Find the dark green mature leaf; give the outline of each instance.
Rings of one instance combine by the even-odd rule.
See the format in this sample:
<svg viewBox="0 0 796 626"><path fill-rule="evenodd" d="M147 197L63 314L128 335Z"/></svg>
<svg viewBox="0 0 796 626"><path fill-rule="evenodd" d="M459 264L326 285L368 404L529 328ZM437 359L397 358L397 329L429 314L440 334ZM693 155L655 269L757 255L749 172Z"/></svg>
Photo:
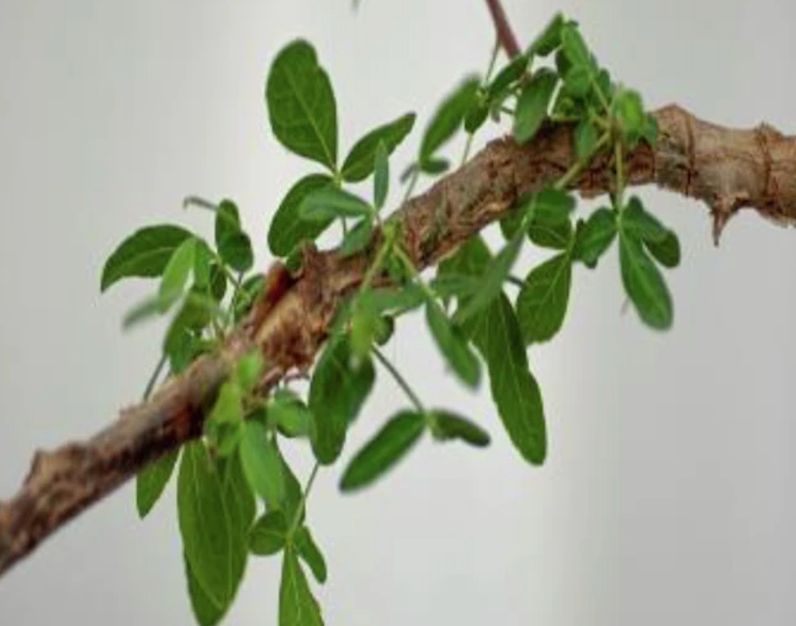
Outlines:
<svg viewBox="0 0 796 626"><path fill-rule="evenodd" d="M548 248L562 250L568 247L573 236L573 229L571 220L567 220L553 225L544 223L537 221L533 221L528 228L528 236L531 241L538 246Z"/></svg>
<svg viewBox="0 0 796 626"><path fill-rule="evenodd" d="M598 260L610 246L616 236L617 230L616 221L613 212L606 208L600 208L592 214L582 227L577 232L575 246L573 253L574 258L581 260L587 267L594 268L597 264Z"/></svg>
<svg viewBox="0 0 796 626"><path fill-rule="evenodd" d="M547 451L546 430L543 405L539 386L530 371L519 324L513 308L504 294L486 310L471 321L467 328L487 362L492 395L504 426L512 442L524 459L533 464L543 464Z"/></svg>
<svg viewBox="0 0 796 626"><path fill-rule="evenodd" d="M491 101L502 96L506 91L524 75L528 67L530 59L528 55L523 54L516 57L509 62L495 77L490 84L487 91L487 98Z"/></svg>
<svg viewBox="0 0 796 626"><path fill-rule="evenodd" d="M426 308L426 316L428 325L439 349L452 369L463 383L471 387L476 387L480 381L480 365L477 357L471 348L467 340L457 327L453 325L439 305L434 301L428 301Z"/></svg>
<svg viewBox="0 0 796 626"><path fill-rule="evenodd" d="M188 590L194 615L197 621L200 626L214 626L219 623L226 611L226 607L220 607L207 594L203 589L192 571L186 555L183 554Z"/></svg>
<svg viewBox="0 0 796 626"><path fill-rule="evenodd" d="M327 568L324 556L314 540L308 527L302 526L296 533L294 537L295 546L301 559L309 566L316 580L321 584L325 583L327 576Z"/></svg>
<svg viewBox="0 0 796 626"><path fill-rule="evenodd" d="M288 528L288 521L282 510L273 510L268 512L259 518L251 529L249 535L249 548L251 553L261 556L266 556L275 554L281 551L286 545Z"/></svg>
<svg viewBox="0 0 796 626"><path fill-rule="evenodd" d="M279 600L279 626L324 626L319 605L311 593L308 582L299 562L295 549L290 548L284 551Z"/></svg>
<svg viewBox="0 0 796 626"><path fill-rule="evenodd" d="M561 26L560 34L562 49L568 60L573 66L580 66L591 67L593 64L592 56L575 22L567 22Z"/></svg>
<svg viewBox="0 0 796 626"><path fill-rule="evenodd" d="M312 192L306 196L300 207L299 211L301 218L307 221L319 221L324 222L339 217L370 217L374 212L373 208L366 202L357 196L341 189L334 187L325 187Z"/></svg>
<svg viewBox="0 0 796 626"><path fill-rule="evenodd" d="M285 481L285 495L278 508L282 510L287 520L293 520L298 513L301 522L305 517L303 509L299 515L299 508L302 507L302 487L298 479L285 459L274 442L282 462L282 470Z"/></svg>
<svg viewBox="0 0 796 626"><path fill-rule="evenodd" d="M533 211L534 221L550 225L554 225L559 224L569 219L569 216L576 206L576 200L572 195L564 191L556 189L552 187L547 187L535 195L533 202Z"/></svg>
<svg viewBox="0 0 796 626"><path fill-rule="evenodd" d="M420 167L430 173L427 167L431 158L435 156L436 151L450 139L462 125L463 119L477 95L480 84L478 77L470 77L461 83L452 93L448 95L436 111L427 128L421 142L419 157Z"/></svg>
<svg viewBox="0 0 796 626"><path fill-rule="evenodd" d="M467 299L467 303L458 310L454 318L457 323L462 323L487 306L502 293L502 288L520 252L523 240L523 233L517 233L507 244L503 249L489 264L480 278L478 290L471 297Z"/></svg>
<svg viewBox="0 0 796 626"><path fill-rule="evenodd" d="M163 224L140 229L125 239L108 258L104 267L101 280L102 293L119 280L130 277L143 277L148 278L160 276L177 248L187 239L193 236L190 232L178 226Z"/></svg>
<svg viewBox="0 0 796 626"><path fill-rule="evenodd" d="M323 164L331 171L336 170L337 156L337 125L335 96L327 73L319 64L314 48L307 41L297 40L282 49L271 66L266 85L266 96L271 126L276 137L285 147L295 153Z"/></svg>
<svg viewBox="0 0 796 626"><path fill-rule="evenodd" d="M320 189L331 186L332 182L331 177L321 174L311 174L301 179L291 187L279 206L271 222L268 233L268 242L271 252L277 256L287 256L303 240L313 241L332 223L333 219L306 221L301 218L299 208L307 196Z"/></svg>
<svg viewBox="0 0 796 626"><path fill-rule="evenodd" d="M253 490L261 496L269 508L278 507L285 495L285 483L280 458L263 425L254 421L245 422L239 449L241 462L245 476Z"/></svg>
<svg viewBox="0 0 796 626"><path fill-rule="evenodd" d="M318 362L310 385L309 396L309 406L313 416L311 439L313 450L317 460L322 464L327 465L334 462L342 450L348 426L356 417L361 407L371 390L375 377L375 371L369 358L361 359L358 368L354 369L351 364L352 352L348 339L344 337L336 337L329 342Z"/></svg>
<svg viewBox="0 0 796 626"><path fill-rule="evenodd" d="M485 430L473 422L463 417L450 412L446 410L434 410L431 415L434 425L432 431L434 438L439 441L460 440L477 447L484 447L489 445L490 441L490 436Z"/></svg>
<svg viewBox="0 0 796 626"><path fill-rule="evenodd" d="M143 519L152 509L162 494L173 472L180 451L176 449L168 452L155 461L151 463L138 473L136 483L136 500L139 517Z"/></svg>
<svg viewBox="0 0 796 626"><path fill-rule="evenodd" d="M663 266L669 268L673 268L679 265L681 256L679 240L677 236L673 231L669 230L662 241L645 241L645 246L653 257Z"/></svg>
<svg viewBox="0 0 796 626"><path fill-rule="evenodd" d="M632 196L629 200L624 210L621 214L622 226L623 230L635 237L647 242L660 243L665 239L670 231L655 217L646 211L640 199L636 196Z"/></svg>
<svg viewBox="0 0 796 626"><path fill-rule="evenodd" d="M414 282L398 288L394 288L390 287L371 289L359 295L359 300L363 306L375 312L381 313L386 311L407 310L416 308L423 304L425 300L425 294L422 288Z"/></svg>
<svg viewBox="0 0 796 626"><path fill-rule="evenodd" d="M643 322L654 329L665 330L672 326L673 319L673 307L671 297L663 277L658 269L642 247L641 242L624 231L620 231L620 261L622 281L628 295Z"/></svg>
<svg viewBox="0 0 796 626"><path fill-rule="evenodd" d="M203 442L197 441L185 444L180 466L177 498L179 525L185 552L191 570L201 587L216 606L225 607L231 602L236 588L235 571L235 557L230 518L226 508L218 473Z"/></svg>
<svg viewBox="0 0 796 626"><path fill-rule="evenodd" d="M467 133L472 134L476 133L486 121L490 111L490 106L484 95L483 90L479 90L479 93L464 117L464 128Z"/></svg>
<svg viewBox="0 0 796 626"><path fill-rule="evenodd" d="M273 394L272 399L268 406L268 420L270 424L279 429L280 433L288 437L307 436L310 431L312 416L308 408L300 398L286 389L279 389Z"/></svg>
<svg viewBox="0 0 796 626"><path fill-rule="evenodd" d="M405 410L390 418L384 426L354 457L343 474L340 484L341 490L348 492L364 487L383 475L408 453L421 437L426 427L426 417L423 413Z"/></svg>
<svg viewBox="0 0 796 626"><path fill-rule="evenodd" d="M546 117L558 78L555 72L547 68L542 68L533 75L531 80L524 89L518 100L514 120L513 132L518 143L525 143L531 140L536 134Z"/></svg>
<svg viewBox="0 0 796 626"><path fill-rule="evenodd" d="M240 272L248 271L253 265L254 257L250 240L248 236L241 228L238 208L234 203L228 200L223 200L216 213L215 228L215 241L220 256L229 266Z"/></svg>
<svg viewBox="0 0 796 626"><path fill-rule="evenodd" d="M394 150L412 130L416 117L414 113L408 113L393 121L370 131L355 144L346 158L342 168L343 179L349 182L358 182L365 179L374 171L376 152L380 143L384 144L388 154L391 154Z"/></svg>
<svg viewBox="0 0 796 626"><path fill-rule="evenodd" d="M571 260L569 254L565 252L553 257L532 270L529 274L517 298L516 309L522 334L526 344L548 341L560 330L565 316L568 303L571 281Z"/></svg>
<svg viewBox="0 0 796 626"><path fill-rule="evenodd" d="M529 48L529 53L537 56L544 57L548 55L557 49L561 42L561 32L562 28L565 23L565 19L561 13L556 13L542 32L534 41Z"/></svg>
<svg viewBox="0 0 796 626"><path fill-rule="evenodd" d="M378 212L382 209L386 201L389 189L389 178L390 174L389 165L389 153L385 143L380 141L374 158L375 169L374 176L373 203Z"/></svg>

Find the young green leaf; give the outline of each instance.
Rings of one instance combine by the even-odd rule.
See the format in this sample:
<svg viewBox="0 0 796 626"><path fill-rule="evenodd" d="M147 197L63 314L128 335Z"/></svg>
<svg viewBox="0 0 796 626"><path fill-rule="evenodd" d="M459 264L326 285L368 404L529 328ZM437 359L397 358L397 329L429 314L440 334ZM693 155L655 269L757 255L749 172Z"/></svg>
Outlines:
<svg viewBox="0 0 796 626"><path fill-rule="evenodd" d="M438 347L448 363L462 382L471 387L476 387L480 380L480 366L478 358L471 348L467 340L457 327L453 325L437 302L429 301L426 306L426 316L428 325Z"/></svg>
<svg viewBox="0 0 796 626"><path fill-rule="evenodd" d="M566 21L561 13L556 13L542 32L533 42L529 48L528 53L542 57L548 56L558 48L561 42L561 30Z"/></svg>
<svg viewBox="0 0 796 626"><path fill-rule="evenodd" d="M173 472L180 451L176 449L168 452L147 466L138 473L136 483L136 499L138 514L141 519L147 516L161 496Z"/></svg>
<svg viewBox="0 0 796 626"><path fill-rule="evenodd" d="M592 214L582 227L577 230L573 257L580 260L589 268L594 268L597 264L598 260L610 246L616 236L617 228L614 213L606 208L600 208Z"/></svg>
<svg viewBox="0 0 796 626"><path fill-rule="evenodd" d="M312 192L306 196L300 207L299 211L301 218L307 221L319 221L323 222L338 217L371 217L374 212L373 208L366 202L357 196L341 189L334 187L325 187Z"/></svg>
<svg viewBox="0 0 796 626"><path fill-rule="evenodd" d="M654 329L665 330L672 326L673 319L673 308L670 294L662 275L652 260L642 248L641 242L622 230L620 234L620 262L622 281L628 295L643 322Z"/></svg>
<svg viewBox="0 0 796 626"><path fill-rule="evenodd" d="M286 389L280 389L275 392L269 405L267 414L269 424L276 428L286 437L296 437L308 435L310 431L312 416L308 408L301 399Z"/></svg>
<svg viewBox="0 0 796 626"><path fill-rule="evenodd" d="M315 542L308 527L302 526L296 533L294 539L295 545L299 556L309 567L317 581L322 584L327 580L327 568L324 556Z"/></svg>
<svg viewBox="0 0 796 626"><path fill-rule="evenodd" d="M237 366L237 378L241 388L244 393L250 392L260 380L264 364L262 353L258 350L253 350L239 359Z"/></svg>
<svg viewBox="0 0 796 626"><path fill-rule="evenodd" d="M631 90L621 90L616 94L614 106L615 108L615 113L620 123L620 128L625 139L632 145L640 138L645 131L647 126L647 117L644 111L642 100L638 92Z"/></svg>
<svg viewBox="0 0 796 626"><path fill-rule="evenodd" d="M184 550L192 572L209 598L219 607L226 607L234 595L236 584L234 568L235 559L230 520L225 504L218 474L204 444L200 441L185 444L179 469L177 499L179 524Z"/></svg>
<svg viewBox="0 0 796 626"><path fill-rule="evenodd" d="M573 66L582 66L590 68L593 66L593 61L592 56L582 36L576 23L570 21L561 26L560 34L562 49L568 60Z"/></svg>
<svg viewBox="0 0 796 626"><path fill-rule="evenodd" d="M312 174L301 179L292 186L280 204L271 222L268 233L268 243L270 251L277 256L286 256L304 240L314 241L332 222L333 218L316 221L306 221L301 218L299 208L307 196L318 190L332 185L332 180L329 176L321 174Z"/></svg>
<svg viewBox="0 0 796 626"><path fill-rule="evenodd" d="M596 127L587 119L581 119L576 128L574 138L576 155L580 161L587 162L594 152L598 141L598 133Z"/></svg>
<svg viewBox="0 0 796 626"><path fill-rule="evenodd" d="M224 262L239 272L246 272L252 267L254 259L251 242L247 234L241 229L238 208L234 203L228 200L223 200L216 213L215 228L215 238L218 251Z"/></svg>
<svg viewBox="0 0 796 626"><path fill-rule="evenodd" d="M283 499L285 494L285 481L282 472L282 464L264 426L256 421L247 421L244 425L242 437L240 443L240 458L244 473L252 489L265 501L269 508L276 508Z"/></svg>
<svg viewBox="0 0 796 626"><path fill-rule="evenodd" d="M422 413L411 411L402 411L391 418L379 432L356 454L345 471L340 483L341 491L351 491L364 487L383 475L408 453L424 432L426 424L426 416Z"/></svg>
<svg viewBox="0 0 796 626"><path fill-rule="evenodd" d="M680 262L680 244L677 236L673 231L669 230L662 241L649 241L645 240L645 246L653 257L663 266L669 268L673 268L678 266Z"/></svg>
<svg viewBox="0 0 796 626"><path fill-rule="evenodd" d="M108 258L104 267L101 280L101 292L105 291L116 282L129 277L141 277L148 278L160 276L177 248L187 239L193 237L190 232L178 226L164 224L140 229L124 240Z"/></svg>
<svg viewBox="0 0 796 626"><path fill-rule="evenodd" d="M347 257L357 253L365 249L370 242L373 231L373 220L369 217L365 217L355 224L353 228L346 233L340 246L339 250L341 257Z"/></svg>
<svg viewBox="0 0 796 626"><path fill-rule="evenodd" d="M421 142L419 157L419 163L421 168L428 173L437 173L435 168L430 168L431 159L435 154L456 132L462 125L463 119L477 95L480 84L478 77L470 77L462 82L452 93L448 95L436 111L427 128Z"/></svg>
<svg viewBox="0 0 796 626"><path fill-rule="evenodd" d="M295 549L289 548L284 551L279 598L279 626L324 626L319 605L312 595L308 582L299 562Z"/></svg>
<svg viewBox="0 0 796 626"><path fill-rule="evenodd" d="M560 330L565 316L568 303L571 281L571 260L569 254L565 252L553 257L537 267L530 272L517 298L516 309L520 327L526 344L548 341Z"/></svg>
<svg viewBox="0 0 796 626"><path fill-rule="evenodd" d="M359 140L354 146L346 158L341 171L344 180L348 182L358 182L367 178L374 170L376 154L379 144L383 143L389 156L412 130L416 117L414 113L409 113L389 123L372 130Z"/></svg>
<svg viewBox="0 0 796 626"><path fill-rule="evenodd" d="M249 549L251 553L260 556L267 556L275 554L281 551L286 546L288 527L288 522L284 514L281 510L272 510L260 517L254 524L249 533Z"/></svg>
<svg viewBox="0 0 796 626"><path fill-rule="evenodd" d="M228 381L222 385L212 410L208 419L208 424L237 424L243 421L242 397L240 386L232 381Z"/></svg>
<svg viewBox="0 0 796 626"><path fill-rule="evenodd" d="M635 237L647 242L660 243L665 239L670 231L656 218L645 210L641 201L637 196L632 196L629 200L624 210L621 214L622 226L623 230Z"/></svg>
<svg viewBox="0 0 796 626"><path fill-rule="evenodd" d="M373 191L374 205L377 211L381 210L385 204L389 189L389 153L387 148L383 141L380 141L376 150L375 159L374 187Z"/></svg>
<svg viewBox="0 0 796 626"><path fill-rule="evenodd" d="M473 446L478 447L484 447L489 445L490 441L490 437L488 433L478 425L463 417L450 412L446 410L435 410L431 413L432 425L432 433L435 439L439 441L460 440Z"/></svg>
<svg viewBox="0 0 796 626"><path fill-rule="evenodd" d="M542 68L534 74L532 79L524 89L518 100L514 120L513 132L518 143L526 143L534 137L547 116L548 110L558 78L555 72L547 68Z"/></svg>
<svg viewBox="0 0 796 626"><path fill-rule="evenodd" d="M523 77L529 65L530 59L528 55L523 54L516 57L509 62L495 77L490 84L487 91L487 100L492 101L503 96L505 92L521 78Z"/></svg>
<svg viewBox="0 0 796 626"><path fill-rule="evenodd" d="M309 396L309 405L313 418L311 433L312 447L317 460L322 464L327 465L334 462L342 450L348 426L356 417L363 403L371 391L375 376L373 365L368 358L360 359L359 368L352 368L352 350L348 339L344 337L335 337L328 343L318 362L310 385Z"/></svg>
<svg viewBox="0 0 796 626"><path fill-rule="evenodd" d="M285 147L295 153L323 164L331 171L335 171L337 160L337 125L335 96L327 72L319 65L314 48L307 41L297 40L283 48L273 62L268 77L265 91L271 126L275 136Z"/></svg>
<svg viewBox="0 0 796 626"><path fill-rule="evenodd" d="M471 104L470 108L465 115L463 123L465 131L471 135L477 132L487 119L490 111L490 104L485 98L483 90L479 90L477 97Z"/></svg>

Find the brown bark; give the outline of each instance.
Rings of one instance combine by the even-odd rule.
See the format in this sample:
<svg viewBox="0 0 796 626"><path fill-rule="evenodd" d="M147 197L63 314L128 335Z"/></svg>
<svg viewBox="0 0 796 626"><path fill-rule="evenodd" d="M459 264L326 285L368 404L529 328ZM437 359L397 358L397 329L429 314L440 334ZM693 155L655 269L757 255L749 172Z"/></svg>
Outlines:
<svg viewBox="0 0 796 626"><path fill-rule="evenodd" d="M168 383L147 402L121 412L121 418L87 441L67 444L51 452L37 452L28 476L17 495L0 504L0 575L33 550L41 541L87 507L101 499L162 454L199 435L208 408L233 362L253 346L260 347L270 368L263 382L264 393L284 375L308 368L326 336L333 315L343 298L361 282L373 250L344 260L333 251L319 252L307 247L302 274L277 303L258 304L248 321L233 333L219 353L199 359L186 373ZM656 149L643 144L627 156L627 174L630 185L653 184L706 202L714 217L715 238L737 210L750 206L766 217L784 224L796 222L796 138L784 136L765 124L750 130L727 129L699 120L675 105L654 112L661 132ZM468 163L401 207L391 219L402 223L403 246L419 267L431 266L491 222L507 215L521 194L534 191L559 178L573 164L572 127L551 123L529 144L521 147L507 137L492 142ZM601 156L571 186L587 197L603 193L610 188L613 170L609 155Z"/></svg>

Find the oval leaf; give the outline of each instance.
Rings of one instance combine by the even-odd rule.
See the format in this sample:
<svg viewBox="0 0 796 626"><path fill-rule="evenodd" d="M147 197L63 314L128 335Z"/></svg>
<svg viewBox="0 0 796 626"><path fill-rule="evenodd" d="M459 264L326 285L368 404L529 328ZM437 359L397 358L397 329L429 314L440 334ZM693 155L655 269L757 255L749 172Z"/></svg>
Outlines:
<svg viewBox="0 0 796 626"><path fill-rule="evenodd" d="M279 626L324 626L319 606L312 594L307 580L294 549L287 549L284 553L279 598Z"/></svg>
<svg viewBox="0 0 796 626"><path fill-rule="evenodd" d="M488 433L478 425L463 417L444 410L436 410L432 412L432 418L434 421L434 428L433 432L435 439L440 441L455 440L461 440L474 446L479 447L484 447L489 445L490 441L490 437Z"/></svg>
<svg viewBox="0 0 796 626"><path fill-rule="evenodd" d="M138 473L136 481L136 502L139 516L142 520L152 509L161 496L173 472L180 451L176 449L168 452Z"/></svg>
<svg viewBox="0 0 796 626"><path fill-rule="evenodd" d="M662 275L652 260L643 249L640 242L623 231L620 234L620 262L622 281L629 298L633 303L642 321L652 328L663 330L670 328L673 321L673 308L670 294Z"/></svg>
<svg viewBox="0 0 796 626"><path fill-rule="evenodd" d="M342 491L350 491L361 488L371 483L385 473L399 461L409 451L422 435L426 424L426 416L422 413L410 411L403 411L391 418L385 425L355 456L347 468L341 480L340 487Z"/></svg>
<svg viewBox="0 0 796 626"><path fill-rule="evenodd" d="M450 139L462 125L463 119L477 95L480 84L478 77L471 77L462 82L452 93L448 95L437 109L428 126L421 142L419 159L421 167L424 171L429 171L427 167L438 149Z"/></svg>
<svg viewBox="0 0 796 626"><path fill-rule="evenodd" d="M353 147L344 162L342 169L342 177L349 182L358 182L367 178L374 170L376 153L379 144L384 143L388 154L391 154L394 150L412 130L416 117L414 113L409 113L389 123L373 129L360 139Z"/></svg>
<svg viewBox="0 0 796 626"><path fill-rule="evenodd" d="M243 434L240 443L240 459L246 477L253 490L263 498L269 508L277 508L285 495L285 482L282 470L281 460L263 425L253 421L247 421L244 425Z"/></svg>
<svg viewBox="0 0 796 626"><path fill-rule="evenodd" d="M357 196L341 189L334 187L325 187L312 192L306 196L299 209L300 217L307 221L319 221L324 222L339 217L360 217L371 216L374 211L369 204Z"/></svg>
<svg viewBox="0 0 796 626"><path fill-rule="evenodd" d="M547 68L540 68L535 74L518 99L515 115L513 131L516 139L519 143L525 143L531 140L538 131L547 115L548 110L558 78L555 72Z"/></svg>
<svg viewBox="0 0 796 626"><path fill-rule="evenodd" d="M286 546L288 527L288 523L283 512L279 510L274 510L267 513L258 519L249 532L249 548L252 553L261 556L266 556L276 554Z"/></svg>
<svg viewBox="0 0 796 626"><path fill-rule="evenodd" d="M324 556L315 542L308 527L302 526L296 533L294 539L295 544L298 554L301 558L309 567L317 581L322 584L327 580L327 568Z"/></svg>
<svg viewBox="0 0 796 626"><path fill-rule="evenodd" d="M571 281L571 260L566 252L553 257L530 272L517 298L516 309L521 330L526 344L548 341L560 330L565 316L568 303Z"/></svg>
<svg viewBox="0 0 796 626"><path fill-rule="evenodd" d="M426 316L428 325L439 349L453 370L462 382L471 387L476 387L480 380L480 365L477 357L470 347L468 342L457 327L453 325L439 305L434 301L428 301L426 308Z"/></svg>
<svg viewBox="0 0 796 626"><path fill-rule="evenodd" d="M597 264L598 260L606 251L614 240L617 231L614 213L606 208L601 208L594 212L577 232L573 256L583 262L587 267L594 268Z"/></svg>
<svg viewBox="0 0 796 626"><path fill-rule="evenodd" d="M215 228L215 235L216 245L220 256L228 265L239 272L246 272L252 267L254 259L251 243L247 234L241 230L238 208L234 203L228 200L223 200L216 213Z"/></svg>
<svg viewBox="0 0 796 626"><path fill-rule="evenodd" d="M332 178L326 175L318 174L312 174L301 179L292 186L280 204L270 224L268 234L268 244L272 253L277 256L287 256L304 240L313 241L332 223L333 219L308 221L302 219L299 213L299 208L307 196L313 192L332 185Z"/></svg>

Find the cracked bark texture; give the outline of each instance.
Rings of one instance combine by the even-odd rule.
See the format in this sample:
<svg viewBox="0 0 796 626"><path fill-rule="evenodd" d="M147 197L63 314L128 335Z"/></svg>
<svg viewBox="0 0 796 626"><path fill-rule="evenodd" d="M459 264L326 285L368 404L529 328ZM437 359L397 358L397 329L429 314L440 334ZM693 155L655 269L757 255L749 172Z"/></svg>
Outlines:
<svg viewBox="0 0 796 626"><path fill-rule="evenodd" d="M0 504L0 574L4 573L62 525L118 487L162 454L201 434L205 416L230 368L242 354L257 346L263 353L269 366L261 385L264 394L282 377L309 368L326 335L338 305L362 280L374 248L344 260L333 251L319 252L307 246L301 275L277 303L259 302L248 319L229 338L220 352L200 358L182 375L168 382L147 402L122 411L119 419L87 441L66 444L50 452L36 452L29 475L16 495ZM748 130L727 129L698 119L675 104L653 112L660 128L657 148L643 144L626 156L626 168L629 185L652 184L705 202L713 215L715 241L730 218L741 208L751 208L782 225L796 223L796 137L786 137L765 123ZM444 177L423 194L408 201L390 219L402 222L403 247L420 268L431 266L490 223L507 215L521 194L540 189L563 174L574 162L571 125L547 124L532 142L521 147L509 137L493 141L462 168ZM571 185L586 198L607 192L611 188L613 168L610 155L600 155Z"/></svg>

